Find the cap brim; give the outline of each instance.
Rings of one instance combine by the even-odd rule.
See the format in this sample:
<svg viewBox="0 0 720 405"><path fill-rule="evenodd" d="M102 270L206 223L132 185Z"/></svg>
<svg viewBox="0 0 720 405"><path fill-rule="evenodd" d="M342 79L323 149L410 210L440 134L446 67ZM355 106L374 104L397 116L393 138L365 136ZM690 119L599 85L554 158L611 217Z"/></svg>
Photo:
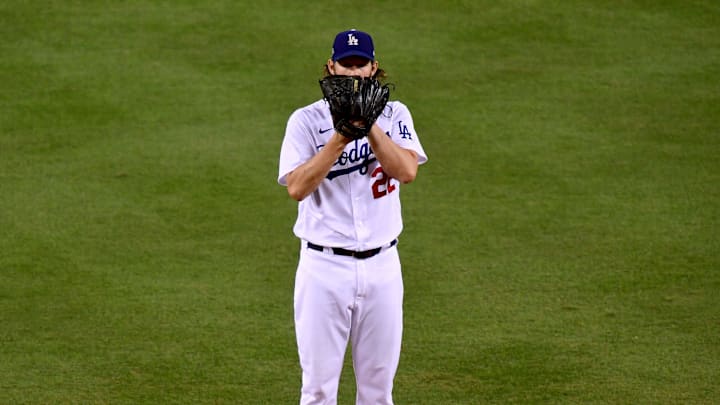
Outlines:
<svg viewBox="0 0 720 405"><path fill-rule="evenodd" d="M375 61L373 56L361 51L357 50L352 50L347 52L336 55L333 55L333 61L335 61L352 56L355 56L362 57L371 61Z"/></svg>

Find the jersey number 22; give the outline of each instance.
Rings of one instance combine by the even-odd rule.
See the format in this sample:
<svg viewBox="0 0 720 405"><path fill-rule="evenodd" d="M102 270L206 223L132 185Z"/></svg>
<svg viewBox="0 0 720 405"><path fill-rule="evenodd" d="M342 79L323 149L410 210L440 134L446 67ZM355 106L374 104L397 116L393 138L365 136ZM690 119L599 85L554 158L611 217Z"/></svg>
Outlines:
<svg viewBox="0 0 720 405"><path fill-rule="evenodd" d="M383 171L382 167L378 167L372 172L371 176L374 178L378 178L373 182L372 187L373 197L376 199L380 198L394 191L397 187L391 182L393 178L389 176Z"/></svg>

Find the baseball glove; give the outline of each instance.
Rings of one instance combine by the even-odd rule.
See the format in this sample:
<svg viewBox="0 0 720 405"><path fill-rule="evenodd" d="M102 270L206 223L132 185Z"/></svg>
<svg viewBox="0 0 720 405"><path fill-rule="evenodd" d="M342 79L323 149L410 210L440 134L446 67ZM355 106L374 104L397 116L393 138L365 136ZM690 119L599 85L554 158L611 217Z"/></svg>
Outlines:
<svg viewBox="0 0 720 405"><path fill-rule="evenodd" d="M336 75L327 77L319 81L322 92L329 105L335 130L339 133L351 139L360 139L368 134L373 124L384 110L389 98L389 87L372 78L363 78L356 76L344 76Z"/></svg>

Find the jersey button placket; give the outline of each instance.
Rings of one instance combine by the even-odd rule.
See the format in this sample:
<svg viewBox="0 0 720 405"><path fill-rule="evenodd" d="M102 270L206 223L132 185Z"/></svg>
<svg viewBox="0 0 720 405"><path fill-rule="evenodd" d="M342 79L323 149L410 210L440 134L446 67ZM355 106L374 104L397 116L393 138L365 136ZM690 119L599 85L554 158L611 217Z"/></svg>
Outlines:
<svg viewBox="0 0 720 405"><path fill-rule="evenodd" d="M351 201L353 213L353 217L357 238L360 243L359 249L368 249L365 245L366 242L370 236L366 221L367 213L367 207L363 203L362 194L363 190L358 188L358 184L362 188L365 184L361 181L353 181L351 184ZM358 173L354 173L353 176L363 176Z"/></svg>

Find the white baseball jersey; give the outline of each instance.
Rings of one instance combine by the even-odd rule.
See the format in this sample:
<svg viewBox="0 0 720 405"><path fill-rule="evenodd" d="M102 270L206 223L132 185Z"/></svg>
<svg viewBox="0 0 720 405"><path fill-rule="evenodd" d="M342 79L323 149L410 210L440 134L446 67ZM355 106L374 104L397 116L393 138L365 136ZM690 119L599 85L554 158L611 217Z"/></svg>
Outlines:
<svg viewBox="0 0 720 405"><path fill-rule="evenodd" d="M297 220L293 228L295 235L301 239L325 246L339 247L358 251L370 249L385 245L399 236L402 230L400 198L400 182L387 176L374 155L366 137L349 143L324 180L316 190L299 203ZM328 105L325 100L320 100L294 112L289 118L280 154L278 183L287 186L286 178L289 173L315 155L335 132ZM412 117L407 107L399 101L389 101L383 114L377 119L377 123L396 144L417 153L419 164L426 163L427 157L415 132Z"/></svg>

